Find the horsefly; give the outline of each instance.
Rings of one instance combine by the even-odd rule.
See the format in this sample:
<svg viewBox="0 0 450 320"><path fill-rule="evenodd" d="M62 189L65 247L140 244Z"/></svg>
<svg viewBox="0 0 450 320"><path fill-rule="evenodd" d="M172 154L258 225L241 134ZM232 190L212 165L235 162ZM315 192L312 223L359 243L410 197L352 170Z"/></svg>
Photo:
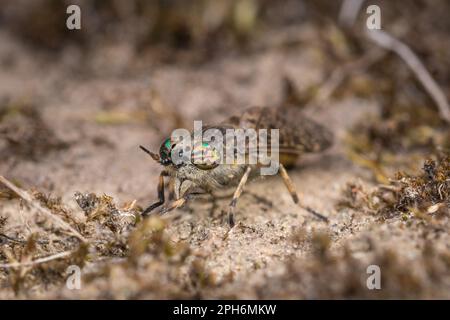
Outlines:
<svg viewBox="0 0 450 320"><path fill-rule="evenodd" d="M160 173L157 189L158 200L143 211L142 216L147 216L156 210L162 215L185 204L193 196L201 194L212 194L216 190L235 187L233 196L228 208L228 222L231 228L235 225L234 217L235 207L247 181L263 175L272 174L279 174L295 203L321 220L328 221L326 217L300 202L296 189L286 170L287 167L292 167L302 154L323 151L332 145L332 134L325 128L302 114L297 108L267 108L253 107L246 110L239 116L233 116L221 123L211 126L199 127L194 122L194 132L183 129L176 130L161 144L158 155L141 146L139 147L165 168ZM165 206L164 178L168 178L174 200Z"/></svg>

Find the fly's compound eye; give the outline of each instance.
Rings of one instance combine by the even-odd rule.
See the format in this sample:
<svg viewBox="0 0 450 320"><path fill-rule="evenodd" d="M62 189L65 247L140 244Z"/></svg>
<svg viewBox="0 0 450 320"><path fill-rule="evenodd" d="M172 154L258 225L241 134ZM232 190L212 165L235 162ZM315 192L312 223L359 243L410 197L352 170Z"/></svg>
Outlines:
<svg viewBox="0 0 450 320"><path fill-rule="evenodd" d="M171 158L171 151L173 146L172 145L170 137L161 144L160 151L159 150L160 160L161 164L166 166L172 163Z"/></svg>
<svg viewBox="0 0 450 320"><path fill-rule="evenodd" d="M199 146L195 146L192 153L191 158L192 163L198 168L202 170L210 170L216 168L220 163L220 155L218 151L209 144L204 142Z"/></svg>
<svg viewBox="0 0 450 320"><path fill-rule="evenodd" d="M188 144L187 146L183 145L183 143L175 144L177 143L172 143L170 152L168 153L168 157L171 164L176 165L174 166L179 167L183 165L188 164L191 162L190 156L191 152L191 148Z"/></svg>

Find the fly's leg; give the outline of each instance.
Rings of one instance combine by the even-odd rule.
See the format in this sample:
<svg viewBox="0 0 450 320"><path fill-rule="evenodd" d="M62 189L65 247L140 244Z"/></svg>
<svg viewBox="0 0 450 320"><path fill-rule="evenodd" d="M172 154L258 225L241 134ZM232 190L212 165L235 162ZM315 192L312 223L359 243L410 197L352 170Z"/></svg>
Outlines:
<svg viewBox="0 0 450 320"><path fill-rule="evenodd" d="M194 192L187 194L176 200L172 202L160 210L158 214L163 215L175 209L182 207L187 201L192 199L195 196L201 195L205 195L205 193L203 192Z"/></svg>
<svg viewBox="0 0 450 320"><path fill-rule="evenodd" d="M228 222L231 228L235 225L234 216L235 209L237 202L238 199L242 193L244 187L247 181L251 171L251 167L247 167L247 168L238 185L233 195L233 197L229 205L228 216Z"/></svg>
<svg viewBox="0 0 450 320"><path fill-rule="evenodd" d="M279 166L279 172L282 178L284 183L290 194L294 202L294 203L298 204L299 202L299 197L295 187L286 170L284 166L280 163Z"/></svg>
<svg viewBox="0 0 450 320"><path fill-rule="evenodd" d="M184 197L178 199L172 202L167 206L161 209L159 213L161 215L163 215L167 213L184 205L188 199L188 196L184 196Z"/></svg>
<svg viewBox="0 0 450 320"><path fill-rule="evenodd" d="M294 203L298 204L300 207L312 214L318 218L326 222L328 222L328 218L321 214L316 211L308 206L306 206L301 203L300 202L299 197L294 185L287 172L284 166L280 163L279 166L279 170L280 174L283 179L285 185L291 195L292 199L293 199Z"/></svg>
<svg viewBox="0 0 450 320"><path fill-rule="evenodd" d="M157 191L159 200L156 202L152 204L144 210L141 214L143 217L147 217L154 209L164 204L165 200L164 189L164 177L169 175L166 173L168 172L162 171L159 177L159 183L158 181Z"/></svg>
<svg viewBox="0 0 450 320"><path fill-rule="evenodd" d="M189 200L193 197L199 195L204 195L206 192L196 192L196 186L189 180L185 180L183 183L178 180L174 180L174 187L176 200L173 201L166 206L162 208L159 212L160 215L163 215L173 210L181 207Z"/></svg>
<svg viewBox="0 0 450 320"><path fill-rule="evenodd" d="M168 195L168 199L171 200L172 200L176 199L175 184L175 179L171 178L170 180L169 178L168 186L167 186L169 191Z"/></svg>

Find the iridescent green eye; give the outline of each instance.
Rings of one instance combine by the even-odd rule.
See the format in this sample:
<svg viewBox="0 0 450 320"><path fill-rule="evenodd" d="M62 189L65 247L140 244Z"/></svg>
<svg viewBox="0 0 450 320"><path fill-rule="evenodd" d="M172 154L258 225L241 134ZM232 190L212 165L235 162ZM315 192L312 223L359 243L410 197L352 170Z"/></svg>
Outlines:
<svg viewBox="0 0 450 320"><path fill-rule="evenodd" d="M159 150L160 160L161 164L166 165L168 165L172 163L171 158L172 143L170 138L168 138L161 144L160 151Z"/></svg>
<svg viewBox="0 0 450 320"><path fill-rule="evenodd" d="M200 169L205 170L210 170L216 167L220 164L220 156L219 152L208 143L203 142L201 146L194 146L192 153L191 159L193 164Z"/></svg>
<svg viewBox="0 0 450 320"><path fill-rule="evenodd" d="M169 150L171 149L171 139L169 138L167 139L166 139L164 143L163 143L165 147Z"/></svg>

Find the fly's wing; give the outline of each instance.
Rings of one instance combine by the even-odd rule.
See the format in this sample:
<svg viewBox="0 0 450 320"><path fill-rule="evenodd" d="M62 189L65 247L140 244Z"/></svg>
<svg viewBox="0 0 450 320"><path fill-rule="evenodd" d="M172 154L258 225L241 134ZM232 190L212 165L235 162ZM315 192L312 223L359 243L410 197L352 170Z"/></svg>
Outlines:
<svg viewBox="0 0 450 320"><path fill-rule="evenodd" d="M267 154L269 157L271 152L278 152L279 156L279 161L286 166L290 166L294 165L299 155L306 153L323 151L332 144L332 136L331 132L311 119L302 114L298 109L290 108L266 108L255 107L245 110L243 114L239 116L233 116L218 125L204 127L203 133L210 129L218 130L224 138L224 147L222 155L227 154L226 146L228 145L226 138L226 129L255 129L257 135L259 129L267 129ZM233 137L231 144L235 156L244 152L246 157L252 153L261 152L256 145L254 150L250 150L250 144L246 143L243 150L238 150ZM279 129L279 135L278 148L272 147L271 129Z"/></svg>
<svg viewBox="0 0 450 320"><path fill-rule="evenodd" d="M263 113L259 122L259 128L274 129L279 129L279 137L280 153L292 153L299 154L315 152L319 152L325 150L331 146L333 142L333 135L329 130L303 114L300 110L293 108L279 108L275 109L269 108L265 108Z"/></svg>
<svg viewBox="0 0 450 320"><path fill-rule="evenodd" d="M299 109L291 108L266 108L254 107L246 110L240 117L236 116L231 117L225 122L236 128L268 129L268 142L270 142L270 129L279 129L279 150L280 154L288 154L299 155L304 153L317 152L323 151L332 145L333 139L333 135L329 130L303 114Z"/></svg>

